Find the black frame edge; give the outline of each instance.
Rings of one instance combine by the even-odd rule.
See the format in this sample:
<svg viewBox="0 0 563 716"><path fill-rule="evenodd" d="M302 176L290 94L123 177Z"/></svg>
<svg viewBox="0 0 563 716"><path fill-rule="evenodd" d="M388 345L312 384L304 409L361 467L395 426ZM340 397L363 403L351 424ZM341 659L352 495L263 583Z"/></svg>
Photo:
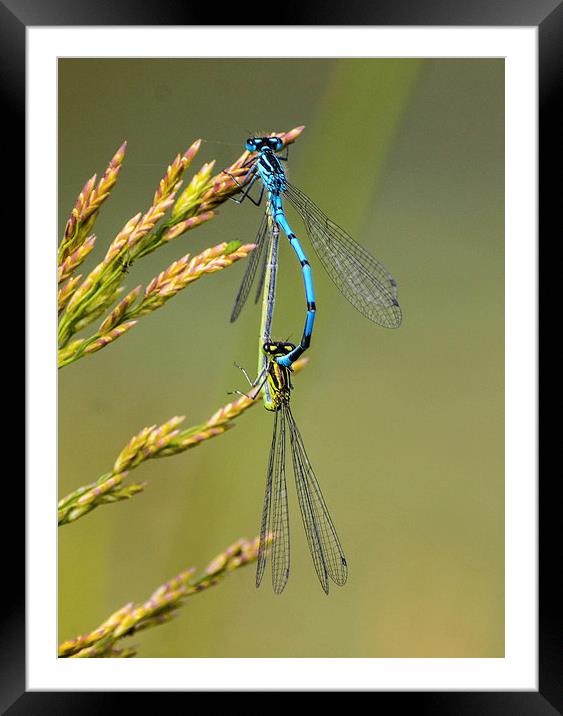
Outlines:
<svg viewBox="0 0 563 716"><path fill-rule="evenodd" d="M563 122L561 106L563 67L563 2L539 25L538 37L539 93L539 226L540 248L553 247L560 237L561 175L561 129ZM557 565L556 547L561 541L559 504L556 481L544 479L539 485L539 678L539 691L559 712L563 714L563 656L561 612L563 601L563 590L557 576ZM539 257L539 278L543 275L542 251Z"/></svg>
<svg viewBox="0 0 563 716"><path fill-rule="evenodd" d="M0 712L22 694L25 688L25 598L24 594L25 576L25 535L19 526L25 524L25 488L23 474L20 479L10 479L5 486L4 504L9 503L17 507L11 520L3 520L3 608L0 613ZM1 176L3 197L8 197L13 211L19 218L19 225L14 236L18 236L18 244L23 238L20 218L25 216L25 205L23 189L25 182L24 158L25 146L25 25L0 2L0 95L2 103L2 135L9 140L3 142L5 151ZM19 549L16 534L19 538ZM17 258L21 263L21 255Z"/></svg>
<svg viewBox="0 0 563 716"><path fill-rule="evenodd" d="M477 0L467 11L467 3L440 1L380 0L367 9L357 0L342 5L332 0L329 7L313 2L291 6L285 17L290 19L286 24L318 24L317 19L323 16L325 25L538 25L539 45L539 228L544 246L559 225L560 182L552 182L561 173L557 148L560 144L562 117L556 102L563 70L563 5L561 0ZM556 560L551 552L558 543L560 521L555 482L540 481L539 632L539 692L372 692L378 706L404 706L422 714L462 716L466 714L525 716L550 716L563 713L563 651L558 630L563 593L557 578ZM21 146L25 146L23 119L25 115L25 30L27 25L72 25L205 24L204 13L179 8L170 0L162 0L158 3L126 2L101 6L79 0L27 0L24 9L6 9L17 4L17 0L0 1L0 41L4 136L8 137L19 162L10 162L10 175L2 179L7 187L24 186ZM13 601L1 614L1 635L0 711L15 716L40 713L57 714L112 712L112 707L130 709L134 692L25 692L25 603L21 586L25 581L24 559L19 558L10 569L10 584L21 585L12 591ZM23 487L10 479L13 504L23 504ZM153 692L141 693L144 706L153 701ZM4 544L15 545L12 532ZM182 693L172 692L165 695L185 698ZM242 17L238 6L235 21Z"/></svg>

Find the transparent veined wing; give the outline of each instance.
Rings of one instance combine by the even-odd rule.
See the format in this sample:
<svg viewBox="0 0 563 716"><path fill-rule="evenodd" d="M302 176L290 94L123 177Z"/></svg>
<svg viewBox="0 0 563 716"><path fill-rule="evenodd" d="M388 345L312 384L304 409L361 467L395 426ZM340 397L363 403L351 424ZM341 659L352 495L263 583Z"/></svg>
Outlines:
<svg viewBox="0 0 563 716"><path fill-rule="evenodd" d="M267 214L265 212L255 240L256 246L248 260L245 272L235 299L230 319L231 322L235 322L245 304L251 289L261 257L268 242L268 223ZM262 271L265 270L267 251L262 261ZM263 284L263 278L262 276L259 283Z"/></svg>
<svg viewBox="0 0 563 716"><path fill-rule="evenodd" d="M287 421L289 427L293 466L301 514L311 555L315 569L324 591L328 594L329 590L328 577L339 586L345 585L348 575L348 566L342 547L312 467L306 453L300 433L288 405L282 405L282 411L286 413Z"/></svg>
<svg viewBox="0 0 563 716"><path fill-rule="evenodd" d="M262 252L263 254L261 268L259 274L259 280L257 285L254 299L254 303L257 304L261 297L266 276L269 253L269 247L271 239L270 232L270 224L267 222L266 233L267 238L262 238L262 243L266 246L266 250ZM266 221L267 219L267 215L265 215Z"/></svg>
<svg viewBox="0 0 563 716"><path fill-rule="evenodd" d="M274 423L272 443L269 457L265 496L261 526L256 575L256 587L260 586L267 562L267 555L269 550L271 555L272 583L273 589L276 594L281 593L286 586L289 574L290 557L288 500L285 471L286 437L285 416L277 410L274 414Z"/></svg>
<svg viewBox="0 0 563 716"><path fill-rule="evenodd" d="M289 576L290 560L289 524L288 501L286 479L286 425L283 412L276 411L279 417L278 442L274 465L274 478L272 482L273 494L272 546L271 550L272 558L272 584L274 592L278 594L282 592L286 585Z"/></svg>
<svg viewBox="0 0 563 716"><path fill-rule="evenodd" d="M402 314L397 298L397 283L384 265L358 244L340 227L328 218L314 203L309 197L296 187L288 183L284 195L301 216L313 247L329 276L348 301L367 318L384 327L397 329L402 319Z"/></svg>

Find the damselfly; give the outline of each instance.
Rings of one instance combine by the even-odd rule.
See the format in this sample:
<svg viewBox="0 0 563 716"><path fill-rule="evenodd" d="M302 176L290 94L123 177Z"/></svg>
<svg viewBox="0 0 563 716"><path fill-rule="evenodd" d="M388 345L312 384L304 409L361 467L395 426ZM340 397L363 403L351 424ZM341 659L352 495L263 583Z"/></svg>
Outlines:
<svg viewBox="0 0 563 716"><path fill-rule="evenodd" d="M264 249L270 238L268 213L286 235L301 264L307 304L306 322L300 342L292 351L276 358L277 364L290 367L310 345L316 310L316 305L310 265L298 239L287 220L282 201L282 195L296 209L303 221L313 247L327 273L348 301L367 318L384 327L397 328L403 319L397 297L397 283L384 266L360 246L341 228L333 222L300 190L288 182L280 160L287 160L287 146L285 156L277 155L283 148L283 140L276 136L248 138L246 142L246 150L256 153L244 182L239 185L242 193L236 201L240 204L246 197L259 206L266 191L268 206L257 235L256 246L249 261L232 310L231 321L235 321L247 299L259 265L262 263L259 287L255 297L257 302L263 284L266 265ZM249 192L259 177L262 184L258 200L251 197ZM231 177L238 184L237 178Z"/></svg>
<svg viewBox="0 0 563 716"><path fill-rule="evenodd" d="M292 369L279 363L278 359L291 354L296 347L293 343L272 341L264 343L263 351L268 361L265 375L257 378L258 387L253 397L257 397L264 382L268 382L271 399L264 406L274 413L273 437L269 455L256 575L256 587L260 586L266 566L268 550L271 554L273 591L279 595L285 587L289 576L290 558L289 518L286 479L286 441L289 436L293 469L301 514L309 548L317 575L325 593L329 593L329 578L339 586L345 585L348 574L348 566L342 547L304 446L302 438L290 408L291 382L290 377ZM271 535L273 544L267 546Z"/></svg>

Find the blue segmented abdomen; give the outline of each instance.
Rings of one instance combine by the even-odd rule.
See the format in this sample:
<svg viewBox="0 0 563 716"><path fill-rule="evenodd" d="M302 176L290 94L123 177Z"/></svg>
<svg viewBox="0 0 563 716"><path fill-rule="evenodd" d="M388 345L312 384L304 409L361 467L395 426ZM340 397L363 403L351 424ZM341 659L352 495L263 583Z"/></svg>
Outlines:
<svg viewBox="0 0 563 716"><path fill-rule="evenodd" d="M300 343L292 352L276 360L281 366L290 367L301 356L310 345L316 312L316 306L311 267L298 239L288 222L285 216L280 192L271 192L270 198L273 217L277 224L282 228L299 260L302 269L307 305L307 311L305 325Z"/></svg>

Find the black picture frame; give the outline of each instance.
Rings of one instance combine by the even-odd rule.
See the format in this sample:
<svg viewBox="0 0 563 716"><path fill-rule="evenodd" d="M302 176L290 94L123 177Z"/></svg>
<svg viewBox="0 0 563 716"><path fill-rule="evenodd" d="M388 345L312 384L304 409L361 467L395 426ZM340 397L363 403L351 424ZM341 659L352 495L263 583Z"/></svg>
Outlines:
<svg viewBox="0 0 563 716"><path fill-rule="evenodd" d="M559 227L560 185L560 156L562 116L557 103L563 69L563 0L375 0L369 3L356 0L315 2L286 3L273 24L302 25L349 25L534 26L538 27L539 55L539 228L544 246ZM22 158L25 144L25 31L28 26L138 25L214 25L207 20L218 11L171 0L98 3L73 0L0 0L1 89L3 97L3 138L11 138L4 150L4 166L11 170L3 173L5 196L11 196L12 208L23 202L23 192L14 190L14 186L24 187ZM370 692L373 707L403 707L416 714L457 714L547 716L563 712L563 649L559 617L563 596L558 578L560 559L555 554L560 521L555 513L560 504L555 495L557 480L541 480L539 487L539 691L451 692ZM3 541L14 563L2 571L12 587L2 591L11 596L1 613L1 637L0 710L13 716L28 714L104 713L119 708L131 711L134 692L31 692L26 690L25 659L24 536L21 519L2 523L10 538ZM260 6L263 22L255 24L257 14L238 4L221 9L223 25L268 24L268 7ZM4 487L4 501L24 506L23 482L12 479ZM144 692L142 696L145 708L164 696ZM22 551L16 552L15 530L19 531ZM10 148L17 160L8 160ZM183 694L166 693L167 698Z"/></svg>

